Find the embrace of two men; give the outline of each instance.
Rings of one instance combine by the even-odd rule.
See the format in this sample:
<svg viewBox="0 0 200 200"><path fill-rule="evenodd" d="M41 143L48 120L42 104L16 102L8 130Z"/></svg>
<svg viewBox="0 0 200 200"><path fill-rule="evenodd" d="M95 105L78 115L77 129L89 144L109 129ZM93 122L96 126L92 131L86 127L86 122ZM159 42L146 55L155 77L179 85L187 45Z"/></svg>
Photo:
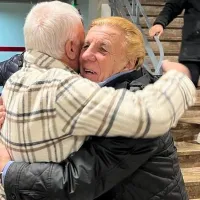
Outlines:
<svg viewBox="0 0 200 200"><path fill-rule="evenodd" d="M7 80L2 93L6 113L1 132L0 138L4 146L0 154L1 158L0 170L2 170L2 178L6 199L60 199L103 199L124 200L171 199L175 200L188 199L178 161L176 149L169 129L175 126L186 109L194 104L196 90L190 79L190 73L183 65L166 61L162 63L165 74L155 82L154 77L142 68L145 55L143 36L136 26L127 20L119 17L98 18L92 22L86 37L85 36L81 17L77 10L71 5L57 1L39 3L33 7L27 16L24 26L24 35L26 51L23 56L23 67ZM1 104L1 117L3 117L3 108ZM8 162L11 158L15 162Z"/></svg>

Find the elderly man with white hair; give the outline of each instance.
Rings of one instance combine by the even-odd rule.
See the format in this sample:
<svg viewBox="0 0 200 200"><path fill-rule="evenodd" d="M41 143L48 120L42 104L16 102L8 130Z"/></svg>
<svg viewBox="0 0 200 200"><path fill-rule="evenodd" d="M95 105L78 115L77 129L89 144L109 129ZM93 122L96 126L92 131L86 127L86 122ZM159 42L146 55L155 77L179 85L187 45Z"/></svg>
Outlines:
<svg viewBox="0 0 200 200"><path fill-rule="evenodd" d="M22 166L26 166L23 162L59 162L64 161L69 154L78 150L88 136L92 135L97 136L108 136L143 137L149 138L157 137L163 134L176 124L178 120L185 110L194 103L195 89L188 77L189 73L182 65L174 71L170 71L154 84L148 86L142 91L135 93L123 90L115 90L112 88L102 88L97 84L83 78L76 73L79 69L79 55L84 39L84 31L82 23L82 19L77 10L68 4L55 1L38 4L31 10L26 19L24 27L24 34L26 51L24 55L24 64L21 70L10 77L5 86L3 93L3 98L6 109L6 116L0 137L3 143L7 148L12 159L21 163L8 163L4 169L8 169L8 178L10 170L22 170ZM166 89L172 82L177 91L172 94ZM72 170L72 162L67 164L66 174L70 171L75 174L78 172ZM81 180L94 180L95 177L89 177L83 171ZM68 192L71 193L81 184L74 183L72 188L67 188ZM42 166L37 174L45 173ZM114 184L108 179L109 189ZM21 195L29 195L33 196L35 193L26 194L22 192ZM123 177L119 177L115 181L116 184ZM0 170L4 167L5 162L2 162ZM57 198L63 195L63 191L59 195L54 197ZM77 176L81 176L81 169ZM5 189L8 189L8 180ZM70 174L67 181L70 181ZM145 117L141 121L141 116ZM83 160L87 161L87 157ZM34 163L31 167L35 167ZM21 180L25 179L25 175ZM54 174L60 174L60 172Z"/></svg>

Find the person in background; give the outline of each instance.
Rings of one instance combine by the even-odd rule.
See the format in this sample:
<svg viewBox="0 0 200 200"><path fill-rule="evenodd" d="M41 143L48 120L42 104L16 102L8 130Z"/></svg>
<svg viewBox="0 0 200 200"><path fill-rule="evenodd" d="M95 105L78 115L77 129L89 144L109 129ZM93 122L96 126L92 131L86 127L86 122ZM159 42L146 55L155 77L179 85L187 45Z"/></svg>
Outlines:
<svg viewBox="0 0 200 200"><path fill-rule="evenodd" d="M179 62L185 65L190 70L192 78L192 80L197 88L200 72L200 24L199 26L200 20L200 1L194 0L167 0L163 9L157 17L153 25L149 31L149 35L152 37L156 35L161 36L163 33L165 28L180 14L185 10L184 13L184 24L182 30L182 42L180 51L179 56Z"/></svg>
<svg viewBox="0 0 200 200"><path fill-rule="evenodd" d="M185 10L184 13L184 22L182 30L182 42L180 51L179 56L179 62L185 65L190 71L192 78L192 80L196 87L198 86L199 77L200 73L200 21L200 1L194 0L168 0L165 5L163 9L158 16L155 21L152 28L149 31L149 35L152 36L156 35L160 36L163 34L164 30L173 20L174 19ZM200 143L200 133L199 133L197 138L197 142Z"/></svg>

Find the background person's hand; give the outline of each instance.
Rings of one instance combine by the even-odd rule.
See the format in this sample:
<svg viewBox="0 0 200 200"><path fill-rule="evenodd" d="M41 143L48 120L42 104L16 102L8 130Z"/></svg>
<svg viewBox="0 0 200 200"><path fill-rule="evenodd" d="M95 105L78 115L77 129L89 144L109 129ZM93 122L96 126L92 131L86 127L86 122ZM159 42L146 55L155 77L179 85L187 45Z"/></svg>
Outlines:
<svg viewBox="0 0 200 200"><path fill-rule="evenodd" d="M0 142L0 173L2 171L5 166L11 159L9 154L8 153L8 152L3 144Z"/></svg>
<svg viewBox="0 0 200 200"><path fill-rule="evenodd" d="M190 72L187 67L182 64L174 62L171 62L167 60L164 60L162 63L162 68L164 73L165 73L171 70L175 70L183 73L189 77L191 80L191 76Z"/></svg>
<svg viewBox="0 0 200 200"><path fill-rule="evenodd" d="M157 24L153 26L152 26L149 31L149 36L152 37L156 35L159 37L162 35L164 30L162 25L158 24Z"/></svg>
<svg viewBox="0 0 200 200"><path fill-rule="evenodd" d="M3 100L1 96L0 99L0 129L1 129L5 119L5 114L6 114L5 110L5 106L3 104Z"/></svg>

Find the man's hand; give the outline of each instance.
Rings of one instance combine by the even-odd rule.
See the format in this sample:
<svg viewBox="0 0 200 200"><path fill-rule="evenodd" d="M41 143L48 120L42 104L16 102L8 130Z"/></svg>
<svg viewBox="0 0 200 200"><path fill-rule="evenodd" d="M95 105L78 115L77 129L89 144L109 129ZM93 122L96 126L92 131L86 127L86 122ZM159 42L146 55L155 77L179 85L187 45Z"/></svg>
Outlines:
<svg viewBox="0 0 200 200"><path fill-rule="evenodd" d="M10 162L10 156L7 151L5 147L1 142L0 140L0 172L2 171L5 166L8 162L9 160ZM5 119L5 106L4 108L2 97L0 97L0 130L2 126Z"/></svg>
<svg viewBox="0 0 200 200"><path fill-rule="evenodd" d="M10 156L7 151L4 145L0 142L0 172L1 172L7 163L11 160Z"/></svg>
<svg viewBox="0 0 200 200"><path fill-rule="evenodd" d="M190 72L187 67L179 63L173 62L167 61L169 60L164 60L162 63L162 68L164 73L169 71L172 70L176 70L183 73L189 77L191 80L191 76Z"/></svg>
<svg viewBox="0 0 200 200"><path fill-rule="evenodd" d="M3 100L1 96L0 98L0 129L1 129L5 119L5 106L3 104Z"/></svg>
<svg viewBox="0 0 200 200"><path fill-rule="evenodd" d="M156 35L159 37L163 34L163 30L164 30L162 25L158 24L153 26L152 26L149 31L149 32L150 37L152 37Z"/></svg>

